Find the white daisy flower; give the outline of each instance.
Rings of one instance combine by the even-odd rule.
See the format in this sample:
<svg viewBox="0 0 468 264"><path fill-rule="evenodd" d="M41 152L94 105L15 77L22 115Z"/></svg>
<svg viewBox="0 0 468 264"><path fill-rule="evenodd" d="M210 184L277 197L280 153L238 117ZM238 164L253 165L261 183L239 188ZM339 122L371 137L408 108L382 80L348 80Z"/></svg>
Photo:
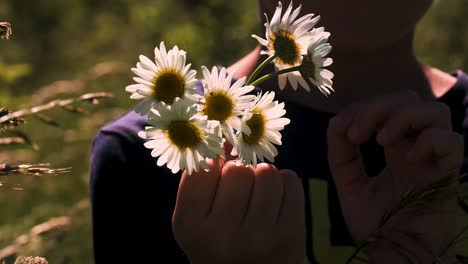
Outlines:
<svg viewBox="0 0 468 264"><path fill-rule="evenodd" d="M323 94L328 95L332 92L329 91L334 91L332 87L333 83L332 79L335 75L330 71L323 68L328 66L333 63L333 59L325 57L331 52L332 46L328 42L328 36L324 34L317 41L313 42L309 45L307 55L303 57L302 65L302 69L301 73L303 77L310 81L314 86L318 87Z"/></svg>
<svg viewBox="0 0 468 264"><path fill-rule="evenodd" d="M278 101L273 101L275 94L274 92L266 92L265 94L257 96L255 100L250 114L243 117L242 122L242 127L246 126L250 128L250 133L239 132L237 145L235 145L231 154L234 156L238 155L238 162L239 164L243 162L247 165L252 164L255 168L257 164L257 157L262 163L265 157L267 159L271 162L274 162L274 158L278 153L276 147L272 144L281 145L281 135L279 131L283 130L286 125L290 123L290 120L286 118L282 118L286 112L284 108L284 103L278 103Z"/></svg>
<svg viewBox="0 0 468 264"><path fill-rule="evenodd" d="M241 121L239 116L243 115L246 110L248 110L252 102L255 98L255 95L246 95L254 89L254 86L244 86L246 79L245 77L241 78L232 85L232 80L234 73L227 74L226 69L222 67L219 73L217 67L213 67L211 73L206 67L202 67L202 70L204 77L203 83L204 87L204 96L201 100L201 112L208 117L208 120L214 120L219 121L220 126L225 137L231 144L235 145L235 136L234 129L241 132Z"/></svg>
<svg viewBox="0 0 468 264"><path fill-rule="evenodd" d="M141 138L150 139L144 145L147 149L152 149L151 156L158 157L157 166L165 165L175 173L185 168L190 175L193 171L198 171L200 165L204 170L210 170L205 158L210 158L214 159L218 155L225 154L222 145L222 138L212 133L214 127L218 125L216 121L209 121L206 116L202 116L198 114L197 105L194 105L187 101L176 98L170 108L164 103L158 104L149 114L148 122L150 126L147 126L144 131L137 133Z"/></svg>
<svg viewBox="0 0 468 264"><path fill-rule="evenodd" d="M163 41L158 50L157 46L154 51L155 55L155 63L142 54L139 58L140 60L132 71L138 76L133 78L137 83L126 87L126 91L132 93L130 99L144 99L143 103L137 106L136 110L144 114L148 113L151 108L156 104L163 102L170 106L177 97L195 101L196 90L195 85L197 82L195 70L190 70L191 64L186 65L186 52L175 46L167 52Z"/></svg>
<svg viewBox="0 0 468 264"><path fill-rule="evenodd" d="M307 14L297 19L301 9L301 5L294 10L292 0L282 16L282 4L280 1L270 22L266 16L267 22L265 23L266 31L266 38L264 39L256 35L251 35L268 49L260 53L271 56L275 53L277 57L274 59L275 69L281 70L301 65L302 61L302 56L307 54L307 50L309 43L313 42L324 32L323 28L312 29L319 22L320 16L314 17L314 14ZM309 86L306 83L297 72L289 72L278 76L280 90L285 88L288 79L294 89L297 91L298 83L307 90Z"/></svg>

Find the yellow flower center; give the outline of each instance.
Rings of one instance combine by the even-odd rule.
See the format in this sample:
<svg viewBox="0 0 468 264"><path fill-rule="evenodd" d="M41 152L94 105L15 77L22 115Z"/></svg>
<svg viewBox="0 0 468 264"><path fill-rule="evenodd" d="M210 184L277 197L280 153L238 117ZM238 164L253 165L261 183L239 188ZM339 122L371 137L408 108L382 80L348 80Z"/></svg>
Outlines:
<svg viewBox="0 0 468 264"><path fill-rule="evenodd" d="M207 116L209 120L216 120L222 122L229 118L232 114L234 110L234 104L231 98L227 94L226 92L222 91L215 91L209 93L205 98L205 104L204 111Z"/></svg>
<svg viewBox="0 0 468 264"><path fill-rule="evenodd" d="M172 104L176 97L182 98L185 92L185 80L183 76L177 71L173 69L166 69L155 76L153 80L153 94L155 99L163 102L167 104Z"/></svg>
<svg viewBox="0 0 468 264"><path fill-rule="evenodd" d="M295 40L294 36L290 31L280 29L272 34L269 38L270 46L268 47L276 52L274 53L278 55L277 59L281 64L294 65L300 62L301 56L301 49L299 45Z"/></svg>
<svg viewBox="0 0 468 264"><path fill-rule="evenodd" d="M249 127L251 131L250 135L246 135L244 132L242 135L243 141L248 144L252 145L258 143L264 134L266 127L266 121L264 115L259 111L253 111L255 112L251 118L246 122L247 126Z"/></svg>
<svg viewBox="0 0 468 264"><path fill-rule="evenodd" d="M184 121L178 120L171 123L168 128L168 136L171 142L175 145L180 149L193 148L202 142L202 131L191 122L189 121Z"/></svg>

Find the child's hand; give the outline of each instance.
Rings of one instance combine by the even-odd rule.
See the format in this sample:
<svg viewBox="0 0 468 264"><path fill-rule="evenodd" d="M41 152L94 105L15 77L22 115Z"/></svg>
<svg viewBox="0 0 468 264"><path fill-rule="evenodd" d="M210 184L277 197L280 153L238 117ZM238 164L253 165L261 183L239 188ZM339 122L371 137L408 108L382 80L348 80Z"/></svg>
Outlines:
<svg viewBox="0 0 468 264"><path fill-rule="evenodd" d="M343 212L349 228L356 241L361 242L377 229L383 215L397 204L401 196L413 187L417 189L452 173L460 168L463 156L463 138L452 131L450 113L446 106L436 102L422 100L412 93L406 93L381 98L355 105L340 113L330 121L328 132L329 161L330 167L340 199ZM454 236L456 205L454 191L447 200L431 202L429 212L402 211L387 225L382 235L406 248L419 258L421 263L433 263L432 255L438 256L444 248ZM385 148L386 168L376 177L368 177L364 169L359 146L373 134L377 132L377 141ZM392 250L386 251L392 242L387 241L375 243L383 247L376 246L370 257L379 258L379 263L401 263L401 257ZM455 256L449 253L450 257Z"/></svg>
<svg viewBox="0 0 468 264"><path fill-rule="evenodd" d="M256 168L241 166L236 166L234 161L230 161L225 164L223 160L210 161L211 172L200 172L189 175L184 172L180 183L176 206L173 218L173 230L176 240L188 256L192 263L293 263L303 263L305 255L304 195L300 180L294 172L287 170L278 171L273 165L259 164Z"/></svg>

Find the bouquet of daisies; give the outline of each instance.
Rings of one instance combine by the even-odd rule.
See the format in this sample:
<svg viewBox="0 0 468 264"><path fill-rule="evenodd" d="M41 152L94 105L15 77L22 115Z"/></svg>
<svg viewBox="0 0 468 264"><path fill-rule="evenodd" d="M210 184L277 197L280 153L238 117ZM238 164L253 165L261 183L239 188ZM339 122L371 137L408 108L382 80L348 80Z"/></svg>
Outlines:
<svg viewBox="0 0 468 264"><path fill-rule="evenodd" d="M293 9L292 1L284 12L280 1L271 20L267 17L265 38L252 35L262 45L267 49L260 53L269 57L249 76L234 80L234 73L222 68L214 67L210 70L203 66L201 70L203 91L197 92L197 73L186 61L186 52L175 46L168 51L162 41L155 49L154 62L142 54L132 72L138 76L133 78L136 83L126 87L126 91L131 93L131 99L144 100L136 107L136 111L148 117L148 126L137 135L147 140L144 144L146 148L151 149L151 155L156 158L158 167L165 165L174 173L185 169L189 174L200 169L209 170L206 159L224 155L223 142L227 141L233 146L231 155L237 156L238 164L257 166L257 160L273 162L278 153L275 145L281 145L281 131L291 121L284 117L285 113L284 104L275 100L275 93L271 91L254 93L254 88L267 79L278 77L279 89L285 89L287 81L295 91L299 85L307 91L313 86L318 88L323 94L328 95L333 91L332 84L333 73L324 68L332 63L332 59L326 57L332 49L328 41L330 33L315 27L320 17L310 13L299 17L301 6ZM275 64L275 71L260 77L257 75L270 63Z"/></svg>

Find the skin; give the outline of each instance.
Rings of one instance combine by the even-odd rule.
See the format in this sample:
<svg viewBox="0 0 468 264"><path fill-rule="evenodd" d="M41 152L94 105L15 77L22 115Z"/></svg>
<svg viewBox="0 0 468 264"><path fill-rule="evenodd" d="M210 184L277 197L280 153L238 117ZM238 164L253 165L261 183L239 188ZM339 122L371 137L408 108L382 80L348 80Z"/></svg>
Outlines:
<svg viewBox="0 0 468 264"><path fill-rule="evenodd" d="M320 94L317 89L307 92L303 90L294 91L288 87L278 93L279 97L325 112L337 113L352 102L359 101L385 94L411 90L426 98L436 98L444 94L457 81L454 77L430 66L421 64L414 55L413 50L414 31L417 23L431 4L431 0L424 0L406 1L402 0L390 1L378 1L364 0L354 1L332 0L328 1L319 0L295 1L294 6L302 4L301 14L311 13L322 16L318 26L324 26L327 31L331 32L330 43L334 47L330 56L335 61L329 68L335 75L333 88L337 91L327 98ZM238 71L242 67L239 76L248 75L264 58L257 53L257 49L229 68ZM271 17L277 4L276 0L259 0L261 18L265 19L262 13L267 13ZM264 87L277 87L275 79ZM379 87L375 88L375 83L379 83Z"/></svg>
<svg viewBox="0 0 468 264"><path fill-rule="evenodd" d="M221 159L210 161L212 170L191 175L183 174L180 184L175 213L173 219L173 231L178 243L194 264L203 263L246 263L302 263L305 254L304 196L300 180L294 172L289 170L278 171L274 166L263 163L256 168L241 166L236 166L234 161L225 162Z"/></svg>
<svg viewBox="0 0 468 264"><path fill-rule="evenodd" d="M431 4L431 0L359 1L329 0L294 1L303 5L301 13L312 12L321 15L323 24L332 34L330 41L334 49L330 55L335 61L329 69L335 73L334 84L335 93L326 98L317 91L307 92L293 92L290 87L278 92L278 96L320 111L336 113L336 117L331 120L327 131L329 164L341 201L346 222L356 242L360 242L374 231L385 210L396 205L399 196L413 186L421 187L459 168L463 157L463 141L460 135L452 132L449 108L433 100L445 94L456 81L454 77L430 66L421 64L414 56L412 46L416 24ZM256 169L233 166L219 161L212 164L214 171L193 175L183 174L173 221L173 227L176 239L194 263L302 263L305 247L304 234L302 189L292 171L279 171L272 166L262 164ZM431 263L432 258L427 251L392 229L396 227L403 232L419 232L423 243L436 255L454 234L456 202L453 195L442 202L431 204L431 214L420 215L410 211L398 215L383 232L415 253L422 263ZM374 133L378 133L378 142L384 147L387 166L378 178L370 178L363 169L358 147ZM372 263L403 263L407 260L389 248L388 242L377 242L367 250ZM230 67L239 77L249 75L262 60L259 46ZM281 224L271 224L271 216L266 212L279 211L279 215L289 210L290 217ZM278 1L260 0L260 12L272 14ZM296 194L294 202L282 200L283 194ZM262 197L273 202L253 203L254 197ZM449 250L442 260L453 260L454 252ZM277 87L275 80L264 87ZM277 247L290 244L296 247ZM234 223L231 216L239 220ZM413 157L407 157L412 151ZM277 190L268 192L260 190Z"/></svg>
<svg viewBox="0 0 468 264"><path fill-rule="evenodd" d="M405 92L354 104L339 113L331 121L327 132L328 144L328 157L333 178L338 192L346 222L356 242L361 242L375 230L384 213L398 203L398 197L413 187L422 187L460 168L463 157L463 138L450 130L450 112L445 105L424 100L413 92ZM173 229L176 240L194 263L302 263L305 253L304 197L300 181L293 171L287 170L278 171L273 165L261 164L255 169L219 160L210 161L211 171L189 175L183 172L173 219ZM396 215L380 233L407 248L423 263L432 263L432 254L404 235L408 232L420 234L419 240L437 256L454 236L456 205L454 192L445 200L430 204L427 215L409 210ZM374 132L378 133L378 141L384 148L387 164L379 177L369 177L363 169L359 145L370 137ZM405 263L406 259L392 249L386 241L377 241L367 249L372 263ZM452 264L455 255L452 249L439 258ZM455 191L457 186L453 185L451 189ZM410 151L414 157L408 158Z"/></svg>
<svg viewBox="0 0 468 264"><path fill-rule="evenodd" d="M321 0L310 0L306 1L293 1L295 6L301 4L304 11L311 12L322 17L320 26L325 26L328 32L332 32L333 40L333 46L345 52L365 52L382 48L401 39L413 30L415 25L431 5L432 0L423 0L407 1L403 0L385 1L359 0L354 1L338 0L325 1ZM262 13L273 14L277 4L277 0L259 0L260 8L263 21L265 19ZM290 4L287 0L283 5Z"/></svg>
<svg viewBox="0 0 468 264"><path fill-rule="evenodd" d="M327 133L328 145L328 158L333 178L336 185L345 219L355 241L361 242L377 229L380 221L385 212L396 205L403 194L412 188L420 188L459 170L463 157L463 137L451 131L450 110L443 104L424 100L411 91L383 97L352 105L335 116L330 122ZM403 245L416 255L422 263L432 263L433 259L429 251L438 256L455 235L456 203L455 195L457 184L452 184L447 199L430 203L430 210L422 214L416 210L408 210L398 213L381 231L382 235ZM359 147L364 142L370 138L373 133L377 133L377 141L383 146L387 165L378 177L369 177L365 171ZM406 263L403 257L390 248L388 241L377 241L368 249L371 260L375 260L379 263ZM453 263L454 252L450 251L440 258L448 263ZM420 234L419 244L408 238L405 233ZM421 247L422 243L428 250Z"/></svg>

